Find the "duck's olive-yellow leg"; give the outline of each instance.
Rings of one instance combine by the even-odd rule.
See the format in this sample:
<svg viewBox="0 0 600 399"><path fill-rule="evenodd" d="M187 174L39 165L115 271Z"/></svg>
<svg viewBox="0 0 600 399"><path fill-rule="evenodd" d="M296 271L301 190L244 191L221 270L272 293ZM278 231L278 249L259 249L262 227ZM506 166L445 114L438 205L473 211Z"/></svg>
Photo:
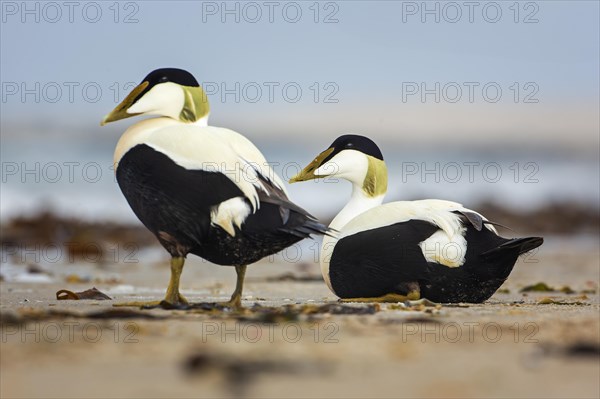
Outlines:
<svg viewBox="0 0 600 399"><path fill-rule="evenodd" d="M165 297L163 301L135 301L116 304L113 306L122 307L156 307L165 302L171 305L177 306L178 305L187 305L188 301L181 295L179 291L180 277L183 269L185 258L183 257L172 257L170 262L171 272L170 280Z"/></svg>
<svg viewBox="0 0 600 399"><path fill-rule="evenodd" d="M237 274L236 287L229 301L219 304L224 306L233 308L238 309L242 308L241 303L241 298L243 289L243 285L247 266L243 265L244 266L235 266L236 272Z"/></svg>
<svg viewBox="0 0 600 399"><path fill-rule="evenodd" d="M164 301L172 305L183 305L188 304L188 302L179 291L180 278L183 268L185 261L185 257L172 257L171 262L171 275L169 285L165 297Z"/></svg>
<svg viewBox="0 0 600 399"><path fill-rule="evenodd" d="M344 298L338 301L346 303L359 302L363 303L366 302L391 302L393 303L417 300L421 297L419 291L410 291L407 295L403 295L391 293L379 297L365 298Z"/></svg>

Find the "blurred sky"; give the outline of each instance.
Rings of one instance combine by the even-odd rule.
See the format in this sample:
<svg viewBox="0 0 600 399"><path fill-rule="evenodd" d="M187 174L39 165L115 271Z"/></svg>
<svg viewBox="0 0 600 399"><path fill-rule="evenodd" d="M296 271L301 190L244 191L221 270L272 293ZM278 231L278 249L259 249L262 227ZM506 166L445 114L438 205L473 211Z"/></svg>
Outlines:
<svg viewBox="0 0 600 399"><path fill-rule="evenodd" d="M474 2L471 9L465 3L380 1L242 3L186 1L85 2L62 3L3 1L1 34L2 138L27 135L50 137L58 134L85 135L96 133L100 119L124 97L129 89L154 68L172 66L187 69L211 89L211 124L233 128L258 141L280 143L313 141L350 131L366 134L386 143L509 144L523 146L597 148L599 125L599 5L598 1ZM118 136L131 120L104 128ZM435 91L436 82L441 83L436 93L421 98L422 85ZM235 89L238 82L237 99L233 93L223 96L222 88ZM474 85L472 100L465 82ZM498 86L502 92L497 102L493 102ZM273 86L273 97L269 100L269 85ZM424 8L440 11L426 14ZM487 94L482 87L489 83Z"/></svg>
<svg viewBox="0 0 600 399"><path fill-rule="evenodd" d="M210 93L212 125L233 128L253 140L271 162L277 162L276 171L286 180L340 134L352 132L370 136L381 146L390 170L389 199L444 198L474 206L484 199L521 208L573 201L598 207L600 199L599 169L599 1L474 2L407 2L393 1L295 2L102 1L94 2L38 2L2 1L0 38L2 183L0 216L5 217L47 208L71 215L135 221L113 178L112 154L119 135L136 120L128 119L100 128L99 122L151 69L177 66L191 71ZM327 217L342 207L348 196L346 183L320 188L307 185L290 185L291 198L320 217ZM469 161L479 164L474 181L464 167L458 180L426 172ZM502 175L498 181L484 178L488 163L499 165ZM73 180L65 164L77 164ZM95 172L94 164L101 168L98 179L88 177ZM416 165L420 171L406 175ZM51 177L56 166L59 178Z"/></svg>

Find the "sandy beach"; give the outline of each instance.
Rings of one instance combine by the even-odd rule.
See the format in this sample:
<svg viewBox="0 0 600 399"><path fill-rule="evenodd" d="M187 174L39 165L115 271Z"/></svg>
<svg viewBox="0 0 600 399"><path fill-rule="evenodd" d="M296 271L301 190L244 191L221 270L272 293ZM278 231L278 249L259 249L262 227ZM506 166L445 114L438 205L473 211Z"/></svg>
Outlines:
<svg viewBox="0 0 600 399"><path fill-rule="evenodd" d="M404 304L340 304L320 279L318 264L264 260L249 268L244 295L244 313L203 309L176 310L124 308L112 306L124 301L161 299L168 280L168 268L160 248L152 247L140 254L140 262L74 262L39 268L13 262L3 264L1 290L1 397L64 397L475 397L594 398L600 396L599 381L600 300L598 295L599 255L595 240L568 240L550 237L540 251L520 260L504 286L487 303L426 306L408 306ZM190 256L183 275L182 291L192 303L226 300L234 285L234 269L219 267ZM113 300L56 301L57 290L83 291L95 286ZM521 292L525 286L543 282L555 292Z"/></svg>

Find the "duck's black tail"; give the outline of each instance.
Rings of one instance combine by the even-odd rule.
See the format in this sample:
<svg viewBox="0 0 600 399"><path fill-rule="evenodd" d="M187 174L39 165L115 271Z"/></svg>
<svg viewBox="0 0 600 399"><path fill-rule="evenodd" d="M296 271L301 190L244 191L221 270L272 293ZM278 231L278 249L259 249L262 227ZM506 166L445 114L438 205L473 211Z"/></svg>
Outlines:
<svg viewBox="0 0 600 399"><path fill-rule="evenodd" d="M517 238L509 240L496 247L481 254L482 258L488 259L493 258L501 254L509 253L514 254L521 255L534 249L542 245L544 241L542 237L528 237L524 238Z"/></svg>
<svg viewBox="0 0 600 399"><path fill-rule="evenodd" d="M293 235L304 238L308 238L311 234L326 235L330 235L330 234L326 226L322 224L315 219L309 215L304 218L301 224L292 227L286 226L280 228L280 230Z"/></svg>

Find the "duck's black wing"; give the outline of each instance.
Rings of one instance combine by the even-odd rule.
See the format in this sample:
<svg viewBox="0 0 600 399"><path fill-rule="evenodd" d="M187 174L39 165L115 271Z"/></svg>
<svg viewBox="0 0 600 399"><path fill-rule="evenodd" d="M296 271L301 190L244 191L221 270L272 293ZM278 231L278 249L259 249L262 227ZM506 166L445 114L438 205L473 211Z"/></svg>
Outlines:
<svg viewBox="0 0 600 399"><path fill-rule="evenodd" d="M290 234L299 238L307 238L312 234L327 234L327 227L319 222L316 218L300 207L290 201L284 191L268 179L258 172L256 172L264 189L257 189L260 205L260 209L253 214L248 216L242 229L245 233L264 233L269 232L272 234Z"/></svg>
<svg viewBox="0 0 600 399"><path fill-rule="evenodd" d="M134 213L147 228L156 235L164 246L173 254L173 248L169 248L170 245L178 245L189 249L204 238L209 232L211 226L210 213L211 208L231 198L243 196L242 191L226 176L220 173L187 169L177 164L165 154L145 144L139 144L129 150L120 160L116 172L117 182Z"/></svg>
<svg viewBox="0 0 600 399"><path fill-rule="evenodd" d="M427 271L427 262L419 244L440 228L428 222L420 220L410 220L403 222L364 231L343 238L338 241L333 252L329 267L329 275L331 284L336 294L342 298L371 297L376 297L391 293L398 293L400 283L416 282L426 277Z"/></svg>

